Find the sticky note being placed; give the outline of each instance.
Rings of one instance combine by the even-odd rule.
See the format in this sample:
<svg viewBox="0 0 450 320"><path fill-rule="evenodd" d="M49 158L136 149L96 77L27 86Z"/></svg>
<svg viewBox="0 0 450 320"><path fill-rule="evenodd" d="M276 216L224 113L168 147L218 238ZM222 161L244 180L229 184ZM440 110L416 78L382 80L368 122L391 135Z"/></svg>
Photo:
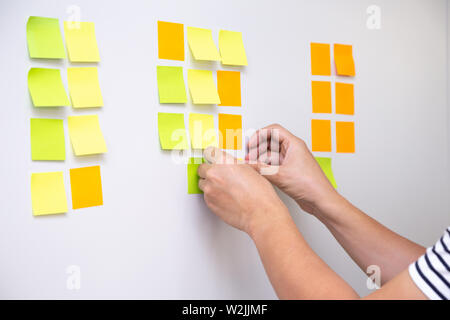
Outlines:
<svg viewBox="0 0 450 320"><path fill-rule="evenodd" d="M65 21L64 26L66 45L70 62L99 62L100 59L95 32L95 26L93 22L87 22Z"/></svg>
<svg viewBox="0 0 450 320"><path fill-rule="evenodd" d="M107 151L106 144L100 127L99 120L97 115L84 115L80 116L68 116L68 124L69 134L73 149L76 156L106 153Z"/></svg>
<svg viewBox="0 0 450 320"><path fill-rule="evenodd" d="M311 57L311 74L314 75L330 76L331 74L330 50L330 45L322 43L310 43Z"/></svg>
<svg viewBox="0 0 450 320"><path fill-rule="evenodd" d="M332 169L332 160L331 158L323 157L315 157L316 160L324 173L332 185L336 190L337 186Z"/></svg>
<svg viewBox="0 0 450 320"><path fill-rule="evenodd" d="M355 153L355 137L354 122L348 122L336 121L336 148L338 153Z"/></svg>
<svg viewBox="0 0 450 320"><path fill-rule="evenodd" d="M103 205L102 184L101 179L100 166L93 166L89 167L84 167L80 168L70 169L70 178L72 198L72 205L73 209L76 209L90 207Z"/></svg>
<svg viewBox="0 0 450 320"><path fill-rule="evenodd" d="M203 193L198 186L199 178L197 171L200 164L204 163L204 159L202 158L189 158L189 161L187 165L187 172L188 190L188 194L201 194Z"/></svg>
<svg viewBox="0 0 450 320"><path fill-rule="evenodd" d="M30 121L31 147L32 160L65 160L65 140L64 135L63 120L57 119L32 119Z"/></svg>
<svg viewBox="0 0 450 320"><path fill-rule="evenodd" d="M219 97L221 102L218 106L241 106L241 87L240 72L236 71L217 71L217 84Z"/></svg>
<svg viewBox="0 0 450 320"><path fill-rule="evenodd" d="M187 27L187 33L188 43L193 56L195 60L218 61L220 60L220 55L214 42L212 36L212 32L210 29L206 29L191 27Z"/></svg>
<svg viewBox="0 0 450 320"><path fill-rule="evenodd" d="M335 44L334 47L334 57L336 69L338 75L347 76L355 76L355 68L351 45Z"/></svg>
<svg viewBox="0 0 450 320"><path fill-rule="evenodd" d="M164 113L158 112L158 129L160 142L162 150L183 150L188 148L187 138L185 125L184 118L184 114L180 113Z"/></svg>
<svg viewBox="0 0 450 320"><path fill-rule="evenodd" d="M72 102L72 106L75 108L82 108L99 107L103 106L103 101L99 83L97 67L69 67L67 70L69 92Z"/></svg>
<svg viewBox="0 0 450 320"><path fill-rule="evenodd" d="M336 114L354 115L354 85L349 83L343 83L335 82Z"/></svg>
<svg viewBox="0 0 450 320"><path fill-rule="evenodd" d="M28 86L34 107L47 107L68 106L70 103L61 78L60 69L34 68L30 68L28 75Z"/></svg>
<svg viewBox="0 0 450 320"><path fill-rule="evenodd" d="M157 22L158 28L158 55L159 59L164 59L173 60L184 61L185 57L184 44L184 26L183 24L160 21Z"/></svg>
<svg viewBox="0 0 450 320"><path fill-rule="evenodd" d="M219 138L219 144L220 148L224 149L233 150L242 150L242 115L222 114L218 114L219 130L220 135Z"/></svg>
<svg viewBox="0 0 450 320"><path fill-rule="evenodd" d="M245 66L248 65L247 59L241 32L228 31L224 30L219 30L219 47L221 58L222 64L227 65Z"/></svg>
<svg viewBox="0 0 450 320"><path fill-rule="evenodd" d="M183 67L163 66L157 66L157 78L159 97L159 103L186 103L187 101L184 78L183 77Z"/></svg>
<svg viewBox="0 0 450 320"><path fill-rule="evenodd" d="M194 104L219 104L221 103L215 83L213 78L212 71L208 70L194 70L190 69L188 72L188 84L192 100Z"/></svg>
<svg viewBox="0 0 450 320"><path fill-rule="evenodd" d="M312 81L312 103L313 113L332 113L331 83L328 81Z"/></svg>
<svg viewBox="0 0 450 320"><path fill-rule="evenodd" d="M321 120L313 119L311 122L312 147L312 151L325 152L331 152L332 147L331 146L331 120Z"/></svg>
<svg viewBox="0 0 450 320"><path fill-rule="evenodd" d="M60 30L59 20L54 18L50 18L30 16L27 23L27 41L29 54L31 58L61 59L67 58Z"/></svg>
<svg viewBox="0 0 450 320"><path fill-rule="evenodd" d="M43 173L31 173L31 185L32 211L34 216L53 214L63 213L67 212L67 200L64 183L63 172L47 172Z"/></svg>
<svg viewBox="0 0 450 320"><path fill-rule="evenodd" d="M217 138L216 131L214 125L214 119L213 115L204 114L190 113L189 116L189 129L191 141L191 145L193 149L205 149L210 146L214 146L217 147Z"/></svg>

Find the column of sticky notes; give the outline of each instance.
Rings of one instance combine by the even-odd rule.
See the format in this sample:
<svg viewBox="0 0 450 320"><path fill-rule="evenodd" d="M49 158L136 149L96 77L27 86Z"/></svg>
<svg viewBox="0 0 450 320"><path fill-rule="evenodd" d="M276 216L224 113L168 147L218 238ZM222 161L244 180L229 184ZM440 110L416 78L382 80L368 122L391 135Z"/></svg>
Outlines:
<svg viewBox="0 0 450 320"><path fill-rule="evenodd" d="M334 84L335 109L335 114L339 116L346 117L354 115L354 84L346 80L344 82L331 79L332 74L331 61L330 45L323 43L310 43L311 57L311 74L314 76L326 77L323 79L311 80L312 106L312 112L317 115L320 114L333 114L332 101L332 85ZM311 147L313 152L332 152L332 122L334 125L335 131L336 153L355 153L355 126L353 120L345 119L331 122L331 119L327 119L322 116L320 119L311 119ZM352 45L334 44L333 49L336 77L347 77L355 77L355 68L352 49ZM317 161L332 184L336 189L336 184L332 169L330 157L316 157Z"/></svg>
<svg viewBox="0 0 450 320"><path fill-rule="evenodd" d="M158 65L156 71L159 99L159 104L186 104L188 100L186 92L185 77L186 77L191 100L194 105L213 105L229 107L241 107L241 71L232 70L216 70L218 71L190 69L185 73L182 66L166 66ZM163 150L185 150L189 148L188 133L190 138L190 145L192 150L202 150L210 146L217 146L225 150L242 150L242 115L218 113L218 132L215 127L214 115L202 113L189 113L187 118L188 130L186 130L185 113L178 113L158 112L158 128L160 144ZM195 61L220 61L223 66L247 66L247 59L243 43L242 34L238 32L219 30L219 51L217 48L210 29L187 27L186 32L188 45ZM158 21L158 59L185 62L185 29L183 24L162 21ZM197 185L198 181L197 168L202 162L202 158L190 157L187 166L188 194L201 193Z"/></svg>
<svg viewBox="0 0 450 320"><path fill-rule="evenodd" d="M97 67L67 67L67 81L70 99L67 94L61 75L61 70L57 68L30 68L28 75L28 86L31 99L34 107L62 107L72 105L73 108L91 108L104 106L99 84ZM64 161L66 157L64 126L64 119L44 118L31 118L30 126L31 157L33 161ZM65 213L68 209L63 170L53 172L40 172L31 174L31 195L33 216L41 215ZM30 58L37 59L50 59L57 62L67 58L58 19L31 16L27 23L27 41ZM100 126L98 115L86 114L87 115L69 116L67 121L70 140L75 156L80 156L105 153L107 149ZM67 51L70 62L90 63L96 63L100 61L93 22L64 22L64 29ZM103 205L103 199L100 169L99 165L70 169L70 180L73 209Z"/></svg>

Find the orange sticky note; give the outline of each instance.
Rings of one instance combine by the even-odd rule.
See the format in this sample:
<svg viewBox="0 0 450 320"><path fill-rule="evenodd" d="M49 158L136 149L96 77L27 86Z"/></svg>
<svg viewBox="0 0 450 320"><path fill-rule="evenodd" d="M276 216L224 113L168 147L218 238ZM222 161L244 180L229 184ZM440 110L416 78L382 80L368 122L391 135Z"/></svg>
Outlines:
<svg viewBox="0 0 450 320"><path fill-rule="evenodd" d="M73 209L76 209L103 205L102 187L100 171L100 166L93 166L89 167L85 167L70 169L70 178L72 198L72 203Z"/></svg>
<svg viewBox="0 0 450 320"><path fill-rule="evenodd" d="M219 106L241 106L241 91L240 72L236 71L217 71L217 81L218 91L221 103L220 102Z"/></svg>
<svg viewBox="0 0 450 320"><path fill-rule="evenodd" d="M317 75L330 76L331 74L330 50L330 45L321 43L310 43L311 57L311 71L312 75Z"/></svg>
<svg viewBox="0 0 450 320"><path fill-rule="evenodd" d="M184 47L184 25L177 23L158 21L158 55L159 59L164 59L173 60L184 61L185 52Z"/></svg>
<svg viewBox="0 0 450 320"><path fill-rule="evenodd" d="M325 152L331 152L332 147L331 146L331 120L321 120L313 119L311 122L312 149L312 151Z"/></svg>
<svg viewBox="0 0 450 320"><path fill-rule="evenodd" d="M312 81L312 105L313 113L332 113L331 94L331 83L328 81Z"/></svg>
<svg viewBox="0 0 450 320"><path fill-rule="evenodd" d="M355 153L355 141L354 122L344 122L336 121L336 147L338 153Z"/></svg>
<svg viewBox="0 0 450 320"><path fill-rule="evenodd" d="M336 114L354 115L354 84L336 82L335 85L336 107Z"/></svg>
<svg viewBox="0 0 450 320"><path fill-rule="evenodd" d="M338 75L347 76L355 76L355 68L351 45L334 44L334 58L336 67L336 71Z"/></svg>
<svg viewBox="0 0 450 320"><path fill-rule="evenodd" d="M219 142L220 148L224 149L233 150L242 150L242 115L222 114L219 113L218 117L219 127Z"/></svg>

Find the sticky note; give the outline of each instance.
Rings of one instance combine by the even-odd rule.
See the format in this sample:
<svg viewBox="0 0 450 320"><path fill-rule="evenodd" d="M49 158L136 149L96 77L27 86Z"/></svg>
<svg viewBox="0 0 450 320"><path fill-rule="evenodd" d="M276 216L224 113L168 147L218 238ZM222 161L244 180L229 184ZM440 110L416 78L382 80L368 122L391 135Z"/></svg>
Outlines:
<svg viewBox="0 0 450 320"><path fill-rule="evenodd" d="M188 85L192 100L194 104L221 104L220 98L213 79L212 71L208 70L197 70L189 69L188 72Z"/></svg>
<svg viewBox="0 0 450 320"><path fill-rule="evenodd" d="M59 24L59 20L54 18L50 18L30 16L27 23L27 39L29 55L32 58L61 59L66 58L66 55Z"/></svg>
<svg viewBox="0 0 450 320"><path fill-rule="evenodd" d="M204 114L190 113L189 116L189 129L191 141L191 145L193 149L205 149L210 146L214 146L217 147L217 137L214 125L214 119L213 115Z"/></svg>
<svg viewBox="0 0 450 320"><path fill-rule="evenodd" d="M99 52L95 32L95 26L93 22L80 22L64 21L64 27L65 37L69 60L72 62L99 62L100 60Z"/></svg>
<svg viewBox="0 0 450 320"><path fill-rule="evenodd" d="M315 157L316 160L324 173L332 185L336 190L337 186L332 169L332 160L331 158L323 157Z"/></svg>
<svg viewBox="0 0 450 320"><path fill-rule="evenodd" d="M335 85L336 112L337 114L354 115L354 85L349 83L342 83L336 82Z"/></svg>
<svg viewBox="0 0 450 320"><path fill-rule="evenodd" d="M34 107L49 107L66 106L71 105L64 87L59 69L35 68L30 68L28 75L28 86Z"/></svg>
<svg viewBox="0 0 450 320"><path fill-rule="evenodd" d="M312 81L312 105L313 113L332 113L331 83L328 81Z"/></svg>
<svg viewBox="0 0 450 320"><path fill-rule="evenodd" d="M160 21L157 22L158 28L158 55L159 59L164 59L173 60L184 61L185 57L184 44L184 26L183 24Z"/></svg>
<svg viewBox="0 0 450 320"><path fill-rule="evenodd" d="M224 114L219 113L218 117L219 129L219 144L220 148L224 149L233 150L242 150L242 115Z"/></svg>
<svg viewBox="0 0 450 320"><path fill-rule="evenodd" d="M317 75L330 76L331 74L330 50L330 45L322 43L310 43L311 59L311 75Z"/></svg>
<svg viewBox="0 0 450 320"><path fill-rule="evenodd" d="M46 172L42 173L31 173L31 185L32 211L34 216L53 214L63 213L67 212L67 200L64 182L63 172Z"/></svg>
<svg viewBox="0 0 450 320"><path fill-rule="evenodd" d="M338 153L355 153L355 141L354 122L350 122L336 121L336 148Z"/></svg>
<svg viewBox="0 0 450 320"><path fill-rule="evenodd" d="M188 148L186 131L184 119L184 114L180 113L164 113L158 112L158 129L160 142L162 150L183 150Z"/></svg>
<svg viewBox="0 0 450 320"><path fill-rule="evenodd" d="M80 116L68 116L68 124L69 134L73 149L76 156L106 153L107 151L106 144L100 127L99 120L97 115L84 115Z"/></svg>
<svg viewBox="0 0 450 320"><path fill-rule="evenodd" d="M331 120L320 120L314 119L311 121L312 139L312 151L327 152L331 152L332 147L331 146Z"/></svg>
<svg viewBox="0 0 450 320"><path fill-rule="evenodd" d="M189 158L189 161L187 165L187 174L188 190L188 194L201 194L203 193L198 186L199 178L197 171L200 164L204 163L204 159L202 158Z"/></svg>
<svg viewBox="0 0 450 320"><path fill-rule="evenodd" d="M65 160L65 140L64 135L63 120L59 119L40 119L32 118L30 122L31 148L32 160Z"/></svg>
<svg viewBox="0 0 450 320"><path fill-rule="evenodd" d="M72 205L73 209L76 209L90 207L103 205L102 183L101 180L100 166L91 166L89 167L85 167L70 169L70 178L72 198Z"/></svg>
<svg viewBox="0 0 450 320"><path fill-rule="evenodd" d="M245 66L248 65L247 58L245 50L242 36L241 32L228 31L224 30L219 30L219 47L221 58L222 64L227 65Z"/></svg>
<svg viewBox="0 0 450 320"><path fill-rule="evenodd" d="M73 108L82 108L99 107L103 106L103 100L99 84L97 67L69 67L67 71L69 92Z"/></svg>
<svg viewBox="0 0 450 320"><path fill-rule="evenodd" d="M163 66L157 66L157 78L159 98L159 103L186 103L187 99L183 74L183 67Z"/></svg>
<svg viewBox="0 0 450 320"><path fill-rule="evenodd" d="M355 76L355 68L351 45L334 44L334 57L336 69L338 75L347 76Z"/></svg>
<svg viewBox="0 0 450 320"><path fill-rule="evenodd" d="M191 27L187 27L187 33L188 43L193 56L195 60L214 61L220 61L220 55L214 42L212 36L212 32L210 29L206 29Z"/></svg>
<svg viewBox="0 0 450 320"><path fill-rule="evenodd" d="M217 84L219 97L221 102L218 106L241 106L241 87L240 72L236 71L217 71Z"/></svg>

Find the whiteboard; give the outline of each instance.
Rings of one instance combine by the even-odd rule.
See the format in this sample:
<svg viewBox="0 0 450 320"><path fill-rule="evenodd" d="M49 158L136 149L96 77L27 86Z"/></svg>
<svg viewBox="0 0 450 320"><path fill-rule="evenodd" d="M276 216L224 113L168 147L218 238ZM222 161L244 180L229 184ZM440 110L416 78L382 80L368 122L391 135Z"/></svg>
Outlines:
<svg viewBox="0 0 450 320"><path fill-rule="evenodd" d="M432 245L450 223L449 198L447 74L447 1L407 0L399 1L377 0L381 11L381 30L369 30L366 25L366 9L373 1L230 0L225 2L202 0L181 1L128 1L124 3L78 0L82 21L95 21L101 60L98 66L104 106L101 110L39 109L32 107L27 88L27 73L30 67L60 67L66 87L66 67L80 65L62 61L32 60L28 57L25 27L29 15L60 18L60 24L71 15L67 11L73 1L46 0L30 1L1 1L0 33L3 40L0 56L2 106L0 110L1 149L0 170L0 298L82 298L269 299L276 298L250 237L220 222L207 208L200 195L187 195L186 165L173 163L170 153L160 150L157 127L157 112L184 112L196 112L213 114L217 123L218 112L242 114L244 129L258 128L277 121L310 144L311 98L311 80L319 78L310 76L309 42L353 44L356 67L355 94L356 154L322 153L332 157L334 173L341 193L367 213L401 234L426 246ZM159 105L156 78L156 65L169 65L214 70L242 70L242 108L184 105ZM217 43L219 29L242 31L249 63L245 68L223 68L219 63L196 63L186 48L186 62L157 60L157 20L183 23L187 26L210 28ZM78 114L98 114L109 152L99 156L75 157L71 149L65 120L66 162L32 162L30 153L29 122L31 117L66 118ZM30 176L32 172L63 171L69 204L71 209L69 169L90 165L101 165L104 206L70 211L63 215L33 218L31 211ZM361 294L367 294L366 278L319 222L299 209L293 201L281 194L299 228L315 251ZM76 291L67 288L69 266L79 266L81 287ZM326 117L337 121L345 116L330 115Z"/></svg>

